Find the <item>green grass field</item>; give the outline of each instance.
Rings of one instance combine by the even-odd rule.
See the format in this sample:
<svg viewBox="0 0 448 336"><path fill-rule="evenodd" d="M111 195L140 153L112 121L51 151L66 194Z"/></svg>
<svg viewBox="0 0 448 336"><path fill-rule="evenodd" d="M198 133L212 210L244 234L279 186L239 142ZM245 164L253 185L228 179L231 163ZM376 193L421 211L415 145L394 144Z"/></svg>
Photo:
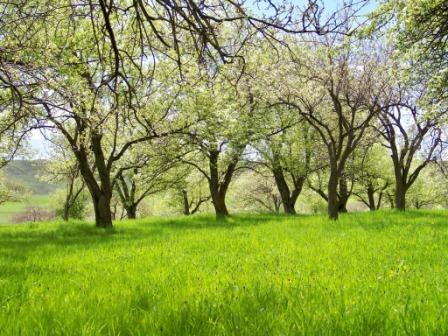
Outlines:
<svg viewBox="0 0 448 336"><path fill-rule="evenodd" d="M0 205L0 224L10 224L12 221L15 215L25 210L28 203L33 206L44 207L48 207L50 197L47 195L32 195L27 202L6 202Z"/></svg>
<svg viewBox="0 0 448 336"><path fill-rule="evenodd" d="M148 219L118 222L114 231L103 231L81 222L4 226L0 227L0 335L317 335L448 335L448 212L412 212L404 214L393 212L361 213L344 215L337 223L318 216L279 217L269 216L235 216L224 222L217 222L210 216L186 218Z"/></svg>

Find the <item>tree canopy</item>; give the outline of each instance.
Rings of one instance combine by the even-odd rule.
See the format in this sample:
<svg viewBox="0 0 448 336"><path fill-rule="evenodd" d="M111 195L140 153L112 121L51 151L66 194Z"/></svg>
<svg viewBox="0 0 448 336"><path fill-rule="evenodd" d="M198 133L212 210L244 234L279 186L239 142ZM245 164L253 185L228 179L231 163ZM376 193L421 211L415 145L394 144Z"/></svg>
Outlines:
<svg viewBox="0 0 448 336"><path fill-rule="evenodd" d="M441 0L383 1L366 20L359 20L368 1L346 1L330 10L321 1L309 0L300 5L286 1L256 0L250 3L242 0L193 1L133 0L31 0L0 3L0 166L27 150L28 137L38 130L59 148L50 166L53 172L63 174L67 189L63 218L67 219L78 196L86 190L90 193L96 226L112 227L114 200L118 202L129 218L135 218L143 201L154 194L171 193L187 216L210 203L219 218L230 214L227 198L231 189L241 178L254 180L241 202L255 202L266 210L279 211L281 203L286 213L295 214L297 202L304 193L314 192L325 201L329 218L338 219L338 213L348 211L349 200L360 202L373 211L385 205L406 210L406 195L423 171L444 160L444 132L447 110L447 3ZM430 204L412 197L414 205Z"/></svg>

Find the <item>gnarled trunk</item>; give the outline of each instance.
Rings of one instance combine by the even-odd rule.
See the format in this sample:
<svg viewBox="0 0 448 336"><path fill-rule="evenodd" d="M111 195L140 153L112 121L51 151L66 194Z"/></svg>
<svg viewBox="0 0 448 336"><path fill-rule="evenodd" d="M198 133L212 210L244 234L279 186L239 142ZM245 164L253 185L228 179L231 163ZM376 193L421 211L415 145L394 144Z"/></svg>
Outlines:
<svg viewBox="0 0 448 336"><path fill-rule="evenodd" d="M282 200L283 208L286 214L295 215L296 211L295 206L297 198L293 199L289 190L288 184L287 184L281 168L280 168L273 169L275 183L277 186L278 191Z"/></svg>
<svg viewBox="0 0 448 336"><path fill-rule="evenodd" d="M375 211L376 209L375 198L375 194L374 196L375 191L372 185L370 183L367 189L368 203L370 211Z"/></svg>
<svg viewBox="0 0 448 336"><path fill-rule="evenodd" d="M295 205L300 194L303 188L304 183L307 177L303 176L295 176L291 174L291 176L293 183L293 188L291 192L287 182L284 174L283 169L277 162L274 162L274 167L272 170L276 184L277 188L279 192L284 209L285 214L296 214Z"/></svg>
<svg viewBox="0 0 448 336"><path fill-rule="evenodd" d="M295 206L295 202L294 202L290 199L282 201L282 203L284 208L284 212L287 214L296 214Z"/></svg>
<svg viewBox="0 0 448 336"><path fill-rule="evenodd" d="M93 205L94 209L96 226L102 228L112 228L112 218L110 204L112 193L102 193L98 195L92 196Z"/></svg>
<svg viewBox="0 0 448 336"><path fill-rule="evenodd" d="M137 204L133 204L125 207L126 212L128 220L129 219L134 219L136 218Z"/></svg>
<svg viewBox="0 0 448 336"><path fill-rule="evenodd" d="M338 186L338 179L339 181L338 174L335 172L331 172L330 175L328 183L328 212L329 218L333 220L337 220L338 219L339 209L339 199L337 190Z"/></svg>
<svg viewBox="0 0 448 336"><path fill-rule="evenodd" d="M338 206L338 212L341 213L346 213L348 212L347 207L347 202L345 201L340 200Z"/></svg>
<svg viewBox="0 0 448 336"><path fill-rule="evenodd" d="M225 201L225 194L223 195L218 192L214 192L210 195L212 195L212 201L215 211L217 217L219 218L228 216L229 214Z"/></svg>
<svg viewBox="0 0 448 336"><path fill-rule="evenodd" d="M396 160L394 160L395 182L395 208L399 210L400 211L405 211L406 207L406 195L407 189L406 182L407 178L406 171L403 173L400 165L400 161Z"/></svg>
<svg viewBox="0 0 448 336"><path fill-rule="evenodd" d="M110 168L106 165L101 145L101 140L102 136L99 134L92 134L91 147L94 154L96 170L98 174L101 183L99 184L95 177L93 169L90 166L88 162L88 154L82 144L79 149L75 150L74 152L78 160L80 172L91 195L94 209L96 227L103 228L112 228L112 218L111 203L112 193L110 177Z"/></svg>
<svg viewBox="0 0 448 336"><path fill-rule="evenodd" d="M281 197L284 210L285 214L296 214L295 207L295 203L296 199L292 199L291 197L290 190L288 186L281 167L276 167L273 169L273 173L277 188Z"/></svg>
<svg viewBox="0 0 448 336"><path fill-rule="evenodd" d="M229 213L225 202L227 191L234 173L239 159L239 154L235 155L232 161L227 165L226 170L223 176L221 182L220 179L218 165L218 161L220 153L219 151L210 151L209 157L209 161L210 177L208 178L210 194L217 218L227 217Z"/></svg>

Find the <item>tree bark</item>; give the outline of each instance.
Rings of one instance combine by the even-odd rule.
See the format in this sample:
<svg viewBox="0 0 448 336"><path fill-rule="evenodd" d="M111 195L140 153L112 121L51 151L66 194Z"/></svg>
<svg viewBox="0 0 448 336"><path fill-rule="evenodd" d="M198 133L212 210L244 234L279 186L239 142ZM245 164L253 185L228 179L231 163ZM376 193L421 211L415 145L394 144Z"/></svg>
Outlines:
<svg viewBox="0 0 448 336"><path fill-rule="evenodd" d="M65 200L62 217L64 221L68 221L70 213L69 214L72 201L74 184L75 182L75 178L72 176L71 175L68 183L68 187L67 194Z"/></svg>
<svg viewBox="0 0 448 336"><path fill-rule="evenodd" d="M289 199L288 201L282 201L285 213L295 215L296 213L295 206L295 202L293 200Z"/></svg>
<svg viewBox="0 0 448 336"><path fill-rule="evenodd" d="M376 209L375 196L374 194L375 192L373 187L370 183L367 189L368 202L370 211L375 211Z"/></svg>
<svg viewBox="0 0 448 336"><path fill-rule="evenodd" d="M295 203L296 199L292 199L291 196L290 190L287 183L281 167L274 167L274 169L272 170L276 184L278 190L281 197L284 210L285 214L296 214L295 207Z"/></svg>
<svg viewBox="0 0 448 336"><path fill-rule="evenodd" d="M212 195L212 201L215 211L217 217L220 218L228 216L229 214L225 201L225 196L218 192L213 192Z"/></svg>
<svg viewBox="0 0 448 336"><path fill-rule="evenodd" d="M137 205L135 204L129 206L128 207L127 205L125 209L127 214L127 218L130 219L136 219L136 217Z"/></svg>
<svg viewBox="0 0 448 336"><path fill-rule="evenodd" d="M328 185L328 212L329 218L333 220L337 220L338 219L339 209L339 199L337 190L338 186L338 179L339 181L338 174L335 172L331 172L330 175Z"/></svg>
<svg viewBox="0 0 448 336"><path fill-rule="evenodd" d="M401 211L405 211L406 207L406 187L404 182L397 179L396 181L395 200L395 208L396 208Z"/></svg>
<svg viewBox="0 0 448 336"><path fill-rule="evenodd" d="M342 173L339 179L339 190L338 211L341 213L346 213L348 212L347 207L348 200L350 195L349 194L347 186L346 178L345 178Z"/></svg>
<svg viewBox="0 0 448 336"><path fill-rule="evenodd" d="M189 203L187 191L184 189L182 190L183 202L184 208L183 212L186 216L190 215L190 205Z"/></svg>
<svg viewBox="0 0 448 336"><path fill-rule="evenodd" d="M341 213L346 213L348 212L347 207L347 201L345 200L340 200L338 203L338 212Z"/></svg>
<svg viewBox="0 0 448 336"><path fill-rule="evenodd" d="M209 155L209 162L210 176L208 180L210 193L217 218L221 218L225 217L229 215L225 200L227 191L234 173L239 158L239 154L232 162L229 163L222 179L222 181L220 181L218 165L219 151L211 151Z"/></svg>
<svg viewBox="0 0 448 336"><path fill-rule="evenodd" d="M290 174L293 181L293 190L291 191L289 187L282 168L278 163L274 162L274 167L272 170L276 184L277 188L279 192L284 209L285 214L296 214L295 205L298 198L303 188L303 186L306 180L305 176L297 176Z"/></svg>
<svg viewBox="0 0 448 336"><path fill-rule="evenodd" d="M96 226L102 228L112 228L112 220L110 204L112 193L102 193L92 197L94 209Z"/></svg>
<svg viewBox="0 0 448 336"><path fill-rule="evenodd" d="M92 135L91 146L94 153L96 168L101 184L98 183L96 179L93 171L88 162L88 155L83 145L78 149L74 151L78 161L81 174L92 198L95 216L95 221L96 227L103 228L112 228L112 213L110 203L111 203L112 193L110 177L110 167L106 166L101 144L101 135L97 134Z"/></svg>

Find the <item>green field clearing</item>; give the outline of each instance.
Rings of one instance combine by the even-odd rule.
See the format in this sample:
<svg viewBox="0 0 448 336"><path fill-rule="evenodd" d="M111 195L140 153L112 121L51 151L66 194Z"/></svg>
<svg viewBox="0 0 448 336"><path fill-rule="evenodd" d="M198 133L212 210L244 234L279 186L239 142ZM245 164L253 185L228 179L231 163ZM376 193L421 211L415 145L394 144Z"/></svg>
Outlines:
<svg viewBox="0 0 448 336"><path fill-rule="evenodd" d="M236 216L218 223L211 215L188 218L149 219L117 222L114 231L104 231L82 222L0 226L0 335L310 335L444 335L448 334L448 211L413 211L405 213L381 212L343 215L338 223L319 216Z"/></svg>
<svg viewBox="0 0 448 336"><path fill-rule="evenodd" d="M16 215L21 212L29 205L41 207L48 207L50 200L48 195L32 195L28 201L24 202L6 202L0 205L0 224L10 224L14 217Z"/></svg>

